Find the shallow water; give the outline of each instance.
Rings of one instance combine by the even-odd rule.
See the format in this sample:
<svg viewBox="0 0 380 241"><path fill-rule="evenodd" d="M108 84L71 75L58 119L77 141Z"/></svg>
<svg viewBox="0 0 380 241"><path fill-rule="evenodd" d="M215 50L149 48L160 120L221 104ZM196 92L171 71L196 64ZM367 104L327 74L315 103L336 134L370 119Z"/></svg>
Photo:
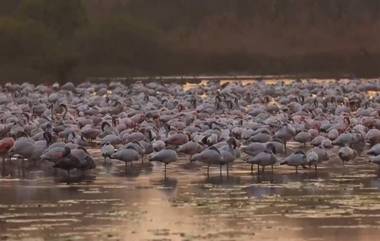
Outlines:
<svg viewBox="0 0 380 241"><path fill-rule="evenodd" d="M164 181L162 165L135 164L124 174L124 166L115 162L104 167L99 157L97 169L82 176L78 173L73 173L73 177L67 178L63 172L53 175L48 171L26 171L25 178L7 177L0 180L0 240L174 240L344 240L376 240L380 232L380 180L377 167L369 164L367 158L359 158L345 167L335 158L321 167L316 174L313 170L301 170L297 175L291 167L276 166L273 175L269 169L260 179L255 173L251 175L249 166L239 161L234 164L228 176L219 177L219 168L213 166L208 179L206 175L206 169L198 164L190 164L184 156L181 160L168 166L168 178ZM99 151L93 151L95 156L99 156Z"/></svg>

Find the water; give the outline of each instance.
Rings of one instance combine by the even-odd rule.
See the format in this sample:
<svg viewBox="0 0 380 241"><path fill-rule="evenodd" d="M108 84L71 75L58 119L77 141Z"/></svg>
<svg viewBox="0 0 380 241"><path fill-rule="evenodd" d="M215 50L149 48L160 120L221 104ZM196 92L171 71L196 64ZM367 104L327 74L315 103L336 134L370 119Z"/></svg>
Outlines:
<svg viewBox="0 0 380 241"><path fill-rule="evenodd" d="M73 173L73 177L67 178L62 172L55 175L36 170L27 171L25 178L9 177L0 180L0 240L155 240L293 240L376 240L380 232L380 182L378 170L364 156L343 167L337 158L333 157L315 173L314 170L303 170L297 175L292 167L276 166L272 176L270 170L260 178L256 174L251 175L249 166L239 161L234 164L229 177L219 177L219 167L212 167L209 179L206 175L206 169L198 164L189 164L186 157L168 166L168 179L163 180L163 167L159 165L136 164L124 174L124 166L116 162L111 165L103 166L98 150L92 150L94 156L98 157L98 166L96 170L83 176L78 173Z"/></svg>

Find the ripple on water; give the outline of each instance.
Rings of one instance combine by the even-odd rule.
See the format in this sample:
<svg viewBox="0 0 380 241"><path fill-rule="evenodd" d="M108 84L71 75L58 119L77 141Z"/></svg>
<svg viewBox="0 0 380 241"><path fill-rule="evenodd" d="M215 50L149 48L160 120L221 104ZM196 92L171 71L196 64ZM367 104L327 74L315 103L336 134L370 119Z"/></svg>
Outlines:
<svg viewBox="0 0 380 241"><path fill-rule="evenodd" d="M148 240L292 240L337 240L336 237L343 237L348 241L354 240L338 230L344 229L356 232L360 230L372 230L370 235L379 234L380 215L379 176L363 163L359 161L360 172L354 164L346 166L343 170L340 165L327 168L321 167L317 176L311 170L302 170L297 175L292 168L276 169L273 175L267 173L261 180L246 173L247 165L240 163L235 163L229 177L220 177L216 170L209 179L205 177L203 170L192 172L193 168L200 168L189 165L187 160L181 160L168 170L169 178L162 178L162 166L152 166L152 172L146 175L143 171L136 176L131 177L121 173L115 175L107 173L106 167L98 167L96 178L90 181L79 179L72 183L56 181L51 177L39 177L29 180L20 180L4 179L0 180L0 195L4 198L0 199L0 232L6 240ZM176 165L187 168L176 173ZM112 170L118 170L118 165L114 165ZM339 236L334 236L334 232L339 232Z"/></svg>

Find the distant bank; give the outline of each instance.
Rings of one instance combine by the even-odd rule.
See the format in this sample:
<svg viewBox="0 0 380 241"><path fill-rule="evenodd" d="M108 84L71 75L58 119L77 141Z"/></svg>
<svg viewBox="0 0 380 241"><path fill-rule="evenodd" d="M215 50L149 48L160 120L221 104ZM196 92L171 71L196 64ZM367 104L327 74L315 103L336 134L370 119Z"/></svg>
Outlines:
<svg viewBox="0 0 380 241"><path fill-rule="evenodd" d="M380 0L240 0L236 1L226 0L44 0L0 0L0 80L24 81L69 80L80 81L92 76L153 76L176 75L183 73L194 75L244 75L248 74L263 75L282 75L324 77L355 76L362 77L371 77L380 76Z"/></svg>

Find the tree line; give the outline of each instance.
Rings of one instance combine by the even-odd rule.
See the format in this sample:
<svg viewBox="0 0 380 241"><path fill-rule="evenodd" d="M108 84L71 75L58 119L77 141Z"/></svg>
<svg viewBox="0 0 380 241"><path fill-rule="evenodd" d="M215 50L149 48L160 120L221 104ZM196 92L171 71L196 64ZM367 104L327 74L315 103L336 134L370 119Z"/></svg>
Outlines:
<svg viewBox="0 0 380 241"><path fill-rule="evenodd" d="M334 75L353 73L364 75L376 75L379 71L378 61L380 36L379 32L380 0L333 0L325 1L303 0L164 0L3 0L0 4L0 79L47 80L58 80L79 79L90 76L166 75L171 74L249 74L326 73Z"/></svg>

